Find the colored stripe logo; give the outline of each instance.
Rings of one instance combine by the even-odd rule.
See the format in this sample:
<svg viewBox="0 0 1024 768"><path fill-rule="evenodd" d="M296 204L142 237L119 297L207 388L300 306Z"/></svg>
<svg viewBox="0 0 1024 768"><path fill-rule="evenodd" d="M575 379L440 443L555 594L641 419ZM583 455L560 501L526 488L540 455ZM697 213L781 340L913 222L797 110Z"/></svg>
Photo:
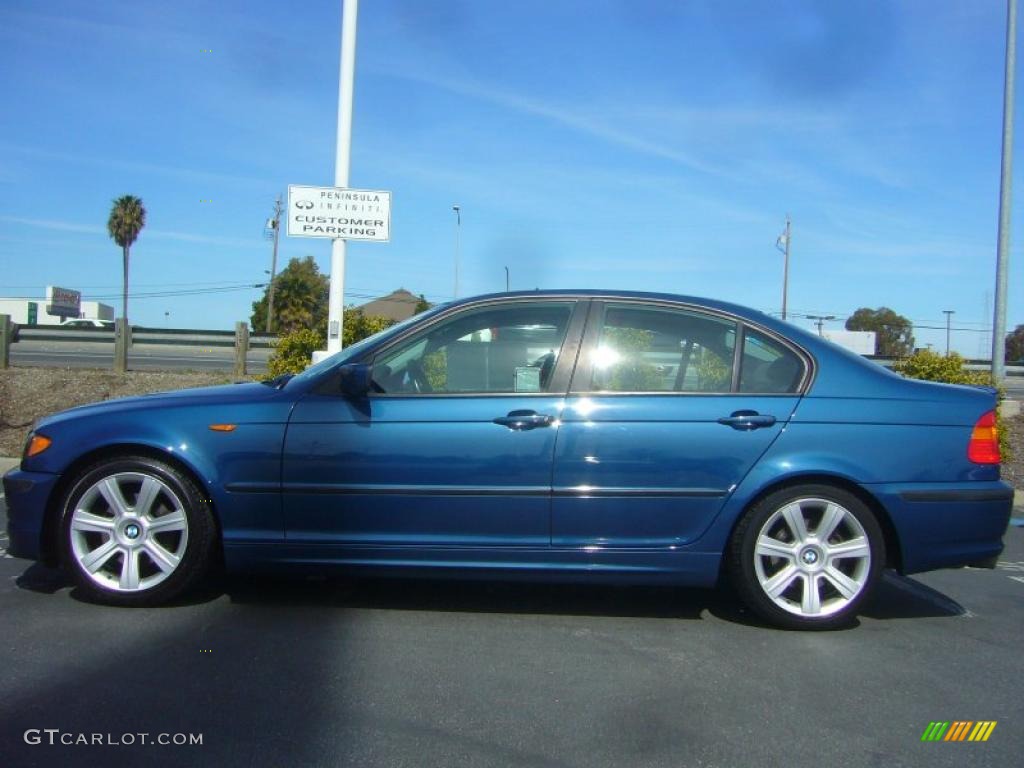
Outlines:
<svg viewBox="0 0 1024 768"><path fill-rule="evenodd" d="M961 742L965 741L980 742L988 740L997 724L997 721L934 721L929 723L921 737L921 742L952 741Z"/></svg>

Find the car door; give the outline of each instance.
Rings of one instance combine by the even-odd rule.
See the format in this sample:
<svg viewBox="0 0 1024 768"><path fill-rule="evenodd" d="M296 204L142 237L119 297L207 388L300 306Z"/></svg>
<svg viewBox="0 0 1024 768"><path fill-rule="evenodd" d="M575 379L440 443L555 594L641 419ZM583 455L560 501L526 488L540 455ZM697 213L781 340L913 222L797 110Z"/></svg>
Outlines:
<svg viewBox="0 0 1024 768"><path fill-rule="evenodd" d="M316 391L296 403L284 446L283 489L288 540L385 545L474 546L550 546L551 471L556 433L585 317L585 300L519 298L482 302L441 314L426 327L412 330L372 356L373 393L361 400L348 400L335 391Z"/></svg>
<svg viewBox="0 0 1024 768"><path fill-rule="evenodd" d="M553 474L552 544L559 547L669 547L690 542L703 532L731 492L785 427L799 400L799 393L809 374L810 360L788 343L721 313L689 307L636 302L592 302L585 341L562 419Z"/></svg>

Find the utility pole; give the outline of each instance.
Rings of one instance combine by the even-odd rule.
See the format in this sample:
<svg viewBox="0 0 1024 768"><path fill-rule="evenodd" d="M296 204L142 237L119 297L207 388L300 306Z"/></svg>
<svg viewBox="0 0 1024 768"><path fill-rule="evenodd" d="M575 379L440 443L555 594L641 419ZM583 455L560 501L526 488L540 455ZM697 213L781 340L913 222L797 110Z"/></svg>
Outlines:
<svg viewBox="0 0 1024 768"><path fill-rule="evenodd" d="M461 210L459 205L453 205L452 208L456 215L456 234L455 251L454 274L454 298L458 298L459 292L460 251L461 229Z"/></svg>
<svg viewBox="0 0 1024 768"><path fill-rule="evenodd" d="M948 357L950 353L950 341L951 319L951 315L955 314L955 310L943 310L943 312L946 316L946 356Z"/></svg>
<svg viewBox="0 0 1024 768"><path fill-rule="evenodd" d="M819 336L823 336L823 323L826 321L834 320L836 317L831 315L827 316L807 315L806 317L811 320L816 321L817 328Z"/></svg>
<svg viewBox="0 0 1024 768"><path fill-rule="evenodd" d="M784 273L782 299L782 319L786 320L787 314L788 274L790 255L791 233L791 221L788 212L786 218L786 227L784 233L777 238L776 247L779 251L784 253Z"/></svg>
<svg viewBox="0 0 1024 768"><path fill-rule="evenodd" d="M991 374L994 383L998 385L1005 377L1005 348L1010 229L1011 225L1012 159L1013 134L1017 0L1007 0L1007 20L1002 147L995 302L993 329Z"/></svg>
<svg viewBox="0 0 1024 768"><path fill-rule="evenodd" d="M273 241L272 262L268 294L267 313L265 330L269 335L273 329L274 297L276 285L275 281L281 216L283 209L282 199L279 194L274 206L274 216L267 221L268 226L273 232Z"/></svg>

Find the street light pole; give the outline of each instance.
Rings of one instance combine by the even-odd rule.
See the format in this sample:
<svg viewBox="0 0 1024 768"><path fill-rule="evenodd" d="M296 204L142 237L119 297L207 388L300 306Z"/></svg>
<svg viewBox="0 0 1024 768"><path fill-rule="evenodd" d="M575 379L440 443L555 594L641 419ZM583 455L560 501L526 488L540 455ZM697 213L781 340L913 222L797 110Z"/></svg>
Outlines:
<svg viewBox="0 0 1024 768"><path fill-rule="evenodd" d="M510 290L509 286L510 282L509 277L509 268L510 267L506 266L504 268L506 276L506 292L507 294Z"/></svg>
<svg viewBox="0 0 1024 768"><path fill-rule="evenodd" d="M282 199L280 194L275 202L274 211L274 217L268 221L273 231L273 240L272 263L270 275L270 283L268 291L267 315L265 327L265 332L269 334L273 329L273 318L276 269L279 239L280 225L280 220L283 209Z"/></svg>
<svg viewBox="0 0 1024 768"><path fill-rule="evenodd" d="M459 205L453 205L452 208L456 215L456 234L454 272L454 297L458 299L459 291L460 254L461 226L461 210Z"/></svg>
<svg viewBox="0 0 1024 768"><path fill-rule="evenodd" d="M791 221L788 212L786 218L786 227L784 233L777 238L776 248L784 253L784 272L782 302L782 319L786 320L787 314L788 274L790 255L791 231Z"/></svg>
<svg viewBox="0 0 1024 768"><path fill-rule="evenodd" d="M943 312L946 316L946 356L948 357L950 353L950 345L951 315L955 313L955 310L943 310Z"/></svg>
<svg viewBox="0 0 1024 768"><path fill-rule="evenodd" d="M1017 0L1007 0L1007 21L1001 173L995 301L992 344L992 356L991 373L994 383L998 385L1005 377L1005 349L1009 250L1012 180L1012 165L1016 32Z"/></svg>

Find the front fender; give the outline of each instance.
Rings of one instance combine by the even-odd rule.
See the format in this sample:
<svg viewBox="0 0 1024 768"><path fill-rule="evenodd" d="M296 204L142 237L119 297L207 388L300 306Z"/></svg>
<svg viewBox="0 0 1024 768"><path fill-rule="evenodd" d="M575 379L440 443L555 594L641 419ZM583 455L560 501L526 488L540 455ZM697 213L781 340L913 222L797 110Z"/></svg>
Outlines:
<svg viewBox="0 0 1024 768"><path fill-rule="evenodd" d="M288 409L282 409L279 418L265 419L268 413L255 420L249 408L222 405L170 407L97 413L42 426L39 431L54 440L46 451L23 462L25 471L62 475L62 486L80 469L100 457L142 451L177 465L190 474L213 504L225 540L265 541L282 539L284 530L280 496L281 456ZM212 431L210 424L234 424L232 431ZM232 492L229 488L255 488L256 492Z"/></svg>

